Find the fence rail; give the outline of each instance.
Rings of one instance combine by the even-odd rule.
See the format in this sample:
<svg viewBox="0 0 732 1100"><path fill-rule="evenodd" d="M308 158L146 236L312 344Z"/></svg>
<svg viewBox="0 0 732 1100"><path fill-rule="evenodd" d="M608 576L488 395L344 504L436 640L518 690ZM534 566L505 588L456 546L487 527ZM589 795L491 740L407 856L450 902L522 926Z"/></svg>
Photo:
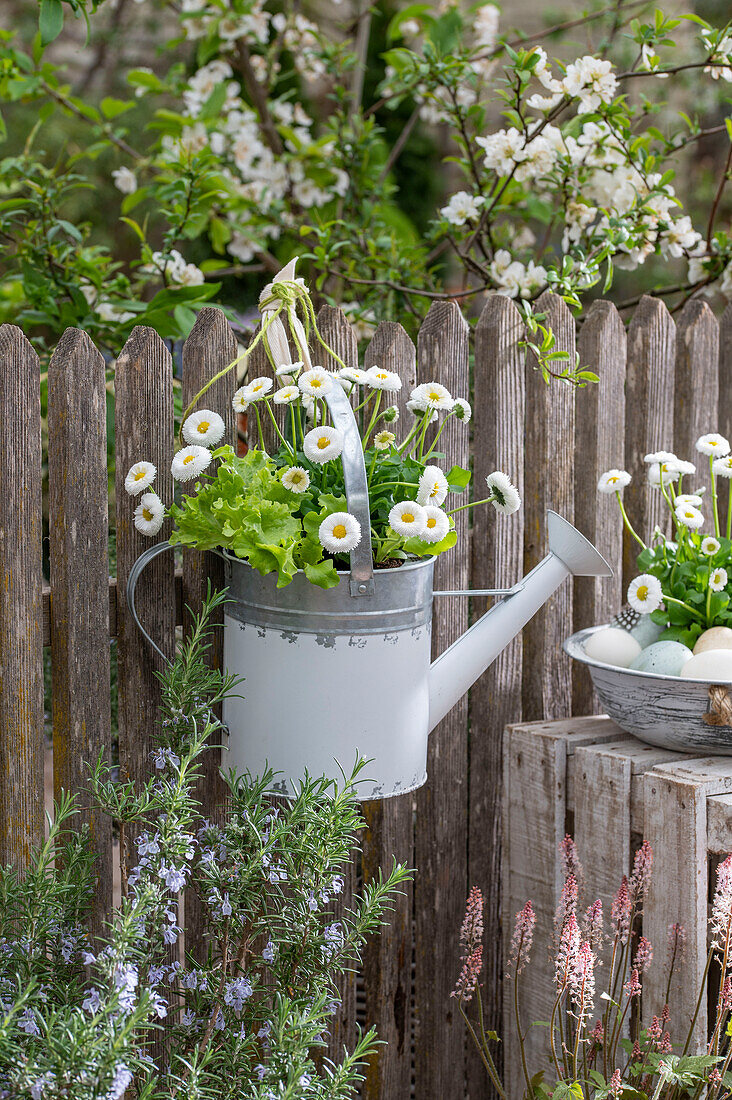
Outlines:
<svg viewBox="0 0 732 1100"><path fill-rule="evenodd" d="M414 883L398 901L391 930L367 950L361 999L354 978L346 981L333 1047L352 1041L362 1011L387 1043L370 1067L363 1094L371 1100L401 1100L413 1086L420 1100L461 1100L486 1093L482 1067L469 1048L449 994L455 972L460 920L468 885L479 884L487 897L485 983L489 1030L501 1027L501 862L502 732L507 723L592 712L591 685L561 654L560 641L574 629L604 620L618 607L633 567L632 547L623 545L613 499L596 496L596 478L606 467L625 466L635 477L627 493L627 505L647 532L660 518L658 497L642 481L642 455L666 447L687 456L701 431L732 432L732 306L718 322L704 301L689 301L675 323L661 300L643 298L627 330L611 302L594 303L579 332L564 303L548 293L540 300L562 347L598 371L600 384L580 390L545 383L519 344L523 331L518 308L504 297L489 297L476 324L472 370L467 326L455 302L433 304L414 345L400 325L384 321L375 331L363 360L396 369L405 380L401 412L414 380L439 379L457 396L471 395L476 413L469 429L455 422L443 434L450 459L472 462L476 486L493 468L505 469L521 490L525 508L511 519L479 510L471 528L465 518L457 549L438 561L439 587L510 586L545 553L544 514L550 506L578 525L619 568L612 580L577 580L554 597L431 736L428 784L419 792L364 806L370 830L364 839L363 872L367 878L394 856L417 868ZM53 680L54 786L82 790L83 762L110 753L109 637L118 637L119 741L121 765L133 779L145 775L150 757L150 718L160 701L153 654L143 644L119 595L146 540L135 530L122 483L127 467L143 456L157 465L162 499L172 499L173 375L170 353L154 330L135 328L114 368L118 514L116 526L117 582L109 581L104 362L84 332L67 330L50 360L48 389L50 578L42 585L42 429L38 357L17 327L0 326L0 414L12 437L0 458L0 859L23 866L43 829L43 646L50 644ZM140 581L138 602L142 623L168 653L185 605L198 608L207 574L220 579L212 560L190 552L177 578L172 561L158 558ZM183 348L183 402L235 354L236 343L221 312L206 307ZM479 599L438 603L434 623L435 653L445 648L486 605ZM108 823L92 820L99 879L94 920L98 928L112 904L112 838ZM356 338L343 312L325 306L318 317L324 335L347 362L356 362ZM205 814L215 815L220 790L214 750L200 791ZM230 373L207 397L233 431ZM196 950L199 921L190 916L188 949ZM263 373L270 369L258 355L251 369Z"/></svg>

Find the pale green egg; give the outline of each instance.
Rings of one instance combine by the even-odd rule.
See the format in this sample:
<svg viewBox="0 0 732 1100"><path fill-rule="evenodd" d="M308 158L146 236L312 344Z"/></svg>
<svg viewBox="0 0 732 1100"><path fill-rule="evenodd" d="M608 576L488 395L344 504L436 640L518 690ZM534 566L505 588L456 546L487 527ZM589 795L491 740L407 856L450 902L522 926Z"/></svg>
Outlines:
<svg viewBox="0 0 732 1100"><path fill-rule="evenodd" d="M692 655L691 650L680 642L669 640L655 642L643 649L632 662L629 667L634 670L656 674L678 676L682 668L690 659Z"/></svg>

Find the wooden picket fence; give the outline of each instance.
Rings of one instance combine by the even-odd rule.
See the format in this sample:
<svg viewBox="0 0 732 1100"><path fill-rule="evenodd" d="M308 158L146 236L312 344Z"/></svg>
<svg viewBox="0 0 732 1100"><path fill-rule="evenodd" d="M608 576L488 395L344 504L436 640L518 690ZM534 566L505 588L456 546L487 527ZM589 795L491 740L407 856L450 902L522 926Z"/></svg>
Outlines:
<svg viewBox="0 0 732 1100"><path fill-rule="evenodd" d="M120 762L133 780L146 775L159 688L153 673L157 663L126 612L123 595L131 564L149 543L135 530L122 479L132 462L144 456L159 469L158 492L172 500L174 393L171 354L154 330L136 328L118 358L115 373L117 583L109 580L105 363L84 332L68 330L48 364L48 513L50 584L43 585L42 431L38 357L18 328L0 327L0 416L9 437L0 458L0 860L22 866L43 832L43 646L51 645L54 790L84 791L84 762L111 751L109 638L117 637ZM401 413L415 380L439 379L454 395L471 396L476 414L469 428L452 420L441 438L451 462L472 463L476 486L494 468L505 470L519 487L525 507L510 519L480 508L471 522L460 512L458 549L437 560L436 588L511 586L544 555L547 507L571 520L619 567L624 551L614 500L596 496L596 478L605 468L624 465L635 476L625 499L641 530L650 531L660 515L659 498L642 483L642 455L664 447L690 458L696 436L711 429L732 434L732 306L718 322L704 301L690 301L675 323L661 300L644 297L626 329L612 303L596 301L579 331L564 302L547 293L540 301L561 347L598 372L600 384L577 390L565 384L546 385L520 343L524 331L516 305L504 297L489 297L477 322L471 368L468 326L456 302L435 301L421 329L415 347L399 323L382 322L365 351L363 366L378 363L402 375ZM395 857L417 868L414 882L397 904L391 926L368 950L361 975L346 981L332 1047L352 1042L358 1021L374 1022L387 1044L370 1066L362 1094L369 1100L457 1100L488 1095L482 1067L468 1045L451 993L458 967L458 935L468 886L478 884L486 894L486 1028L501 1027L501 832L502 730L510 722L592 713L589 681L561 654L560 643L573 629L605 620L622 603L623 568L610 580L578 580L560 590L431 736L428 784L415 793L364 806L368 824L361 869L366 879ZM220 582L215 560L190 551L177 578L172 560L156 559L138 587L142 622L169 653L185 606L199 607L207 575ZM236 342L221 312L206 307L182 349L182 404L236 355ZM87 808L98 858L94 923L99 929L112 903L112 830ZM478 598L437 600L434 625L435 653L451 643L487 604ZM325 339L348 364L357 365L357 340L343 312L324 306L318 320ZM205 403L221 412L233 437L233 371L210 391ZM219 795L218 763L212 751L200 793L205 813L214 814ZM197 949L201 915L187 910L188 949ZM269 368L256 353L249 372L263 373ZM625 577L632 571L632 548L625 547Z"/></svg>

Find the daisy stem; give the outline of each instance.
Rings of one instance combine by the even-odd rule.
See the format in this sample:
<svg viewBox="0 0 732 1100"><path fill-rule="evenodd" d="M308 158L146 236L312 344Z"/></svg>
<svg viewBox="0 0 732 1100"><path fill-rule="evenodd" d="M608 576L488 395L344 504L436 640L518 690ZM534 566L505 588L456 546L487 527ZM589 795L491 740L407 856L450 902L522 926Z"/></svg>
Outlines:
<svg viewBox="0 0 732 1100"><path fill-rule="evenodd" d="M382 391L378 389L375 403L370 421L367 428L364 433L363 439L367 441L376 421L381 400L382 395Z"/></svg>
<svg viewBox="0 0 732 1100"><path fill-rule="evenodd" d="M720 535L720 531L718 509L718 501L716 483L716 479L713 468L714 456L710 454L709 462L712 490L714 523L715 529L715 534L718 538Z"/></svg>
<svg viewBox="0 0 732 1100"><path fill-rule="evenodd" d="M619 491L616 491L616 495L623 520L627 529L631 535L643 549L647 548L645 544L635 531L629 520L623 504L621 495Z"/></svg>
<svg viewBox="0 0 732 1100"><path fill-rule="evenodd" d="M496 498L493 494L487 498L469 503L455 508L447 512L448 515L452 515L459 511L487 503L492 503Z"/></svg>
<svg viewBox="0 0 732 1100"><path fill-rule="evenodd" d="M447 415L438 430L432 443L424 456L424 460L428 459L430 455L434 450L439 438L449 419L455 413L451 412L447 414Z"/></svg>
<svg viewBox="0 0 732 1100"><path fill-rule="evenodd" d="M431 410L427 410L430 415L425 414L420 435L415 443L415 448L418 444L419 450L418 457L418 461L423 462L423 454L424 442L427 428L429 425L431 417Z"/></svg>
<svg viewBox="0 0 732 1100"><path fill-rule="evenodd" d="M291 430L293 447L297 450L298 446L298 439L294 403L290 403L289 408L291 426Z"/></svg>
<svg viewBox="0 0 732 1100"><path fill-rule="evenodd" d="M402 443L397 449L400 454L407 446L413 437L419 429L421 425L421 421L417 419L410 430L408 434Z"/></svg>
<svg viewBox="0 0 732 1100"><path fill-rule="evenodd" d="M269 399L265 398L266 407L276 432L283 444L286 448L293 459L295 458L295 452L287 441L282 433L272 410Z"/></svg>
<svg viewBox="0 0 732 1100"><path fill-rule="evenodd" d="M266 453L263 441L263 435L261 417L256 401L253 405L256 417L258 432L258 440L259 448Z"/></svg>
<svg viewBox="0 0 732 1100"><path fill-rule="evenodd" d="M377 452L374 452L367 476L367 485L370 491L372 478L375 468L377 460Z"/></svg>
<svg viewBox="0 0 732 1100"><path fill-rule="evenodd" d="M354 406L354 414L364 408L369 401L374 397L375 392L381 392L379 391L369 391L366 395L358 405Z"/></svg>
<svg viewBox="0 0 732 1100"><path fill-rule="evenodd" d="M673 603L681 607L682 607L692 615L703 623L705 622L705 616L693 608L683 601L665 594L663 598L665 603Z"/></svg>
<svg viewBox="0 0 732 1100"><path fill-rule="evenodd" d="M712 571L710 563L707 589L706 604L706 623L707 629L710 625L711 598L712 592L711 586L710 584Z"/></svg>
<svg viewBox="0 0 732 1100"><path fill-rule="evenodd" d="M727 516L726 522L726 538L729 540L732 536L732 479L729 480Z"/></svg>

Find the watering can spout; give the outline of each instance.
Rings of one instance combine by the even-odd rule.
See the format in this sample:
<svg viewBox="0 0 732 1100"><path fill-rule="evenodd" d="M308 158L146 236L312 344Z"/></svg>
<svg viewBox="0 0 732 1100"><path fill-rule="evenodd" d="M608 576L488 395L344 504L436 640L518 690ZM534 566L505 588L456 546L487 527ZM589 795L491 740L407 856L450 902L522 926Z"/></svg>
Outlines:
<svg viewBox="0 0 732 1100"><path fill-rule="evenodd" d="M487 612L433 663L430 670L429 699L429 727L431 731L550 597L568 576L612 576L612 569L587 539L557 513L549 511L547 517L549 553L521 582Z"/></svg>

